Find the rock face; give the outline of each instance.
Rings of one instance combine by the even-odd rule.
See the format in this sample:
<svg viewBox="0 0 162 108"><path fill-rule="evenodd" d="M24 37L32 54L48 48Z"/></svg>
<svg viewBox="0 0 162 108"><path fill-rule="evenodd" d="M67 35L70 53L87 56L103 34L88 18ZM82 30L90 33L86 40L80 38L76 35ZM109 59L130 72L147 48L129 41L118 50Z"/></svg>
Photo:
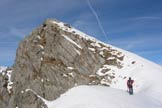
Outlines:
<svg viewBox="0 0 162 108"><path fill-rule="evenodd" d="M78 85L96 85L101 84L109 86L113 78L115 77L115 73L107 73L112 69L104 68L106 66L114 66L117 68L122 68L121 62L123 59L124 55L116 50L111 48L111 46L108 46L101 42L100 42L73 28L68 24L63 23L58 21L49 19L50 20L45 21L42 25L35 30L19 44L19 48L17 49L16 60L14 65L11 79L13 82L13 93L10 100L8 108L48 108L44 103L39 96L47 100L53 100L59 97L63 93L68 90L68 89Z"/></svg>
<svg viewBox="0 0 162 108"><path fill-rule="evenodd" d="M2 71L0 68L0 108L6 108L6 105L7 107L12 93L12 87L11 89L12 82L11 84L10 78L12 70L13 69L8 68L4 69L6 68L2 69Z"/></svg>

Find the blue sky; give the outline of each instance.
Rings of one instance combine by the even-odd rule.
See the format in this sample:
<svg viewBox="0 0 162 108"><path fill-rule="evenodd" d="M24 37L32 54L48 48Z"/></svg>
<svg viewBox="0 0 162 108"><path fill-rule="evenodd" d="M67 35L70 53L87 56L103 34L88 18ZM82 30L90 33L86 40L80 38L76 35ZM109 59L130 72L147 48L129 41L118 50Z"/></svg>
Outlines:
<svg viewBox="0 0 162 108"><path fill-rule="evenodd" d="M135 53L156 63L162 65L162 4L162 0L88 0L27 0L1 0L0 3L0 61L0 65L7 66L13 65L15 58L16 52L19 42L26 36L35 28L39 26L44 21L48 18L55 18L59 20L67 23L88 34L93 36L98 39L107 43Z"/></svg>

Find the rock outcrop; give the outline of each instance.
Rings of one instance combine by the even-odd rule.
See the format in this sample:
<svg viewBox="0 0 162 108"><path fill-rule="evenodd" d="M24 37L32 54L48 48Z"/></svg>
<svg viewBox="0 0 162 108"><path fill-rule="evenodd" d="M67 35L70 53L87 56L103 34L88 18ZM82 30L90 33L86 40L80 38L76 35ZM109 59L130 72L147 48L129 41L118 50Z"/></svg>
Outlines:
<svg viewBox="0 0 162 108"><path fill-rule="evenodd" d="M13 83L12 90L13 92L9 104L8 108L47 108L43 101L39 96L47 100L53 100L59 97L63 93L67 91L68 89L78 85L95 85L102 84L108 86L111 84L112 80L115 76L115 72L112 71L111 68L104 68L108 66L113 66L117 68L122 68L122 64L121 62L125 56L120 52L110 47L112 46L108 46L101 42L100 42L73 28L69 24L65 24L56 20L50 20L45 21L42 25L35 30L19 44L19 48L17 49L16 60L14 65L11 79Z"/></svg>
<svg viewBox="0 0 162 108"><path fill-rule="evenodd" d="M0 69L0 108L6 108L6 106L8 106L10 98L12 94L12 81L11 83L10 78L12 70L13 69L7 68L6 69L4 68L2 69Z"/></svg>

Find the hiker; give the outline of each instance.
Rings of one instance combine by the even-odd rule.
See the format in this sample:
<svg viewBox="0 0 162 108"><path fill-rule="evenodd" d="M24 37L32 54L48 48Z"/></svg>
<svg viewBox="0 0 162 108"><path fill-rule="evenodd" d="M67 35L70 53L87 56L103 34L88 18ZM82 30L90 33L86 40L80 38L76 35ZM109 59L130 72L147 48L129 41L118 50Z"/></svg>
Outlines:
<svg viewBox="0 0 162 108"><path fill-rule="evenodd" d="M130 76L129 79L127 82L128 91L131 96L133 93L133 86L134 80L130 79L132 78Z"/></svg>

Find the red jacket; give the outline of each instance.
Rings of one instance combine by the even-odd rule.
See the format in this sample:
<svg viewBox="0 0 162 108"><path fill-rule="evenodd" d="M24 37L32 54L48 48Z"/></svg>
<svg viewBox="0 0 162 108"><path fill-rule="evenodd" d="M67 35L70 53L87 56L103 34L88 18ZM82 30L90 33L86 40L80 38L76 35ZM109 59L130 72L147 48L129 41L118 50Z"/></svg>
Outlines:
<svg viewBox="0 0 162 108"><path fill-rule="evenodd" d="M127 86L130 88L134 87L133 86L134 80L128 80L127 82Z"/></svg>

